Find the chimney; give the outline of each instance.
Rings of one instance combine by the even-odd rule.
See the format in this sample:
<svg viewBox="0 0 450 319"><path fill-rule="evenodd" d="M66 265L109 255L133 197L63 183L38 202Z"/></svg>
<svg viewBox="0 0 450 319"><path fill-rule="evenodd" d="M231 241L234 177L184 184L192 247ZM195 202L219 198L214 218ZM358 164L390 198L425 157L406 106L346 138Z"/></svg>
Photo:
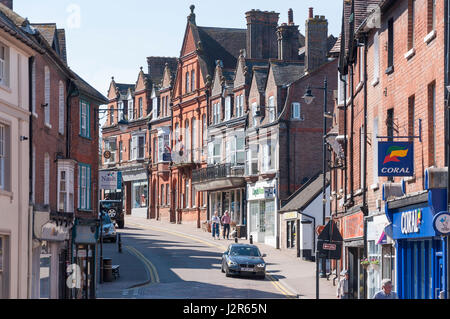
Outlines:
<svg viewBox="0 0 450 319"><path fill-rule="evenodd" d="M277 28L278 52L278 60L288 60L292 61L294 60L298 60L299 56L298 52L300 43L299 40L300 33L299 32L299 26L294 24L293 17L293 10L289 8L288 15L288 24L284 23Z"/></svg>
<svg viewBox="0 0 450 319"><path fill-rule="evenodd" d="M277 58L277 29L279 17L279 13L256 10L252 10L246 13L247 27L247 57L251 59L262 59Z"/></svg>
<svg viewBox="0 0 450 319"><path fill-rule="evenodd" d="M305 55L305 67L307 72L311 72L318 68L327 61L328 47L328 22L325 18L325 16L317 16L312 17L313 12L313 8L309 9L310 18L306 21L305 36L305 44L306 48Z"/></svg>
<svg viewBox="0 0 450 319"><path fill-rule="evenodd" d="M1 3L10 9L13 10L13 0L0 0L0 4Z"/></svg>
<svg viewBox="0 0 450 319"><path fill-rule="evenodd" d="M309 9L309 19L313 19L313 9L311 6Z"/></svg>

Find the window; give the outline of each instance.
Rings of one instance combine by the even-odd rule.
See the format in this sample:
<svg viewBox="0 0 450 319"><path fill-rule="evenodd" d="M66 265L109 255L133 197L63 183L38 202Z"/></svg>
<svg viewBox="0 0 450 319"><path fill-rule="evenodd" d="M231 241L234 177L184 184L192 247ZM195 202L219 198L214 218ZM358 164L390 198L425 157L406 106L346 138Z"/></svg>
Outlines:
<svg viewBox="0 0 450 319"><path fill-rule="evenodd" d="M268 172L274 170L275 166L275 151L274 146L271 140L268 140L266 144L263 145L262 170L264 172Z"/></svg>
<svg viewBox="0 0 450 319"><path fill-rule="evenodd" d="M169 97L170 96L167 96L165 97L166 103L165 102L166 108L165 115L167 116L171 115L169 114L170 110Z"/></svg>
<svg viewBox="0 0 450 319"><path fill-rule="evenodd" d="M116 138L114 137L115 138L106 139L105 142L105 150L110 152L111 153L111 157L109 159L105 159L105 163L108 164L112 164L116 163L116 153L117 149Z"/></svg>
<svg viewBox="0 0 450 319"><path fill-rule="evenodd" d="M123 142L121 141L119 141L119 162L121 163L123 160Z"/></svg>
<svg viewBox="0 0 450 319"><path fill-rule="evenodd" d="M134 118L134 102L132 98L131 97L128 101L128 120L133 120Z"/></svg>
<svg viewBox="0 0 450 319"><path fill-rule="evenodd" d="M256 127L258 123L257 116L258 116L257 113L259 108L257 103L253 103L252 106L252 111L253 127Z"/></svg>
<svg viewBox="0 0 450 319"><path fill-rule="evenodd" d="M184 134L185 140L185 146L186 152L188 155L189 157L189 153L191 149L191 135L189 122L188 118L185 122L185 130Z"/></svg>
<svg viewBox="0 0 450 319"><path fill-rule="evenodd" d="M169 184L166 184L166 203L167 205L171 205L170 200Z"/></svg>
<svg viewBox="0 0 450 319"><path fill-rule="evenodd" d="M436 30L436 0L427 0L428 2L428 6L427 11L428 9L428 14L427 29L428 33L433 32L431 31Z"/></svg>
<svg viewBox="0 0 450 319"><path fill-rule="evenodd" d="M218 124L220 122L221 116L221 103L219 102L213 104L213 124Z"/></svg>
<svg viewBox="0 0 450 319"><path fill-rule="evenodd" d="M297 120L302 120L301 115L301 104L297 102L293 102L295 103L292 103L292 108L291 115L292 119Z"/></svg>
<svg viewBox="0 0 450 319"><path fill-rule="evenodd" d="M347 77L347 75L343 76L344 80L341 80L341 75L338 71L338 103L339 105L343 105L344 104L345 96L345 89Z"/></svg>
<svg viewBox="0 0 450 319"><path fill-rule="evenodd" d="M45 66L44 85L45 105L44 110L45 120L45 124L50 127L50 108L51 110L50 99L50 72L48 66Z"/></svg>
<svg viewBox="0 0 450 319"><path fill-rule="evenodd" d="M114 125L114 106L111 106L109 113L109 121L111 126Z"/></svg>
<svg viewBox="0 0 450 319"><path fill-rule="evenodd" d="M50 183L50 157L48 153L45 153L44 158L44 205L48 205L49 203L49 199L50 189L49 191Z"/></svg>
<svg viewBox="0 0 450 319"><path fill-rule="evenodd" d="M270 98L269 96L269 103L268 110L269 118L269 122L273 122L275 119L275 99L272 95Z"/></svg>
<svg viewBox="0 0 450 319"><path fill-rule="evenodd" d="M428 86L428 121L429 143L429 166L435 165L437 164L436 159L436 93L435 86L436 88L435 81Z"/></svg>
<svg viewBox="0 0 450 319"><path fill-rule="evenodd" d="M9 268L10 262L9 253L10 249L9 244L9 236L0 235L0 299L7 299L10 297L9 292L9 285L10 287L9 279L10 275Z"/></svg>
<svg viewBox="0 0 450 319"><path fill-rule="evenodd" d="M189 72L186 72L185 81L186 81L185 86L186 84L185 89L185 93L189 93L190 89L190 77Z"/></svg>
<svg viewBox="0 0 450 319"><path fill-rule="evenodd" d="M118 121L121 121L124 117L124 105L123 101L119 101L121 102L118 102Z"/></svg>
<svg viewBox="0 0 450 319"><path fill-rule="evenodd" d="M360 47L359 50L359 77L360 83L364 81L364 75L365 77L364 70L364 63L365 65L364 54L365 49L364 47Z"/></svg>
<svg viewBox="0 0 450 319"><path fill-rule="evenodd" d="M159 115L159 107L158 103L159 101L158 97L154 97L152 100L153 114L153 120L154 120L158 119Z"/></svg>
<svg viewBox="0 0 450 319"><path fill-rule="evenodd" d="M9 126L0 123L0 190L10 191L10 171L11 173L10 164L10 147Z"/></svg>
<svg viewBox="0 0 450 319"><path fill-rule="evenodd" d="M414 0L409 0L408 3L408 31L407 33L408 39L407 43L408 47L407 49L410 50L414 48L415 44L415 9L416 1Z"/></svg>
<svg viewBox="0 0 450 319"><path fill-rule="evenodd" d="M374 36L373 49L374 50L373 57L374 55L373 62L373 81L372 85L376 85L377 82L378 84L379 78L379 73L380 67L379 69L380 59L379 39L380 38L379 33L379 31L377 31Z"/></svg>
<svg viewBox="0 0 450 319"><path fill-rule="evenodd" d="M227 96L225 99L225 121L227 121L231 119L231 96Z"/></svg>
<svg viewBox="0 0 450 319"><path fill-rule="evenodd" d="M197 121L195 117L192 120L192 147L194 154L194 159L195 161L199 160L198 147L198 136Z"/></svg>
<svg viewBox="0 0 450 319"><path fill-rule="evenodd" d="M165 134L158 136L158 158L159 162L163 162L164 160L164 153L168 153L170 148L170 144L169 146L170 140L170 135L168 134Z"/></svg>
<svg viewBox="0 0 450 319"><path fill-rule="evenodd" d="M209 152L208 161L209 159L209 164L215 165L213 164L219 164L221 161L221 157L222 139L220 138L215 138L214 137L213 142L208 144Z"/></svg>
<svg viewBox="0 0 450 319"><path fill-rule="evenodd" d="M287 221L286 225L287 225L287 234L286 238L287 240L286 247L290 249L295 248L296 246L297 237L296 228L297 221L295 220L291 221Z"/></svg>
<svg viewBox="0 0 450 319"><path fill-rule="evenodd" d="M192 70L191 75L191 91L195 91L196 87L195 76L195 70Z"/></svg>
<svg viewBox="0 0 450 319"><path fill-rule="evenodd" d="M9 48L6 46L0 43L0 85L9 86L9 65L10 67L9 58Z"/></svg>
<svg viewBox="0 0 450 319"><path fill-rule="evenodd" d="M135 135L133 136L132 137L132 147L131 152L132 154L131 159L134 160L140 160L144 159L145 155L145 135Z"/></svg>
<svg viewBox="0 0 450 319"><path fill-rule="evenodd" d="M161 161L161 158L158 156L161 156L161 148L158 149L158 146L160 146L160 144L158 144L158 140L159 139L155 138L153 140L153 146L152 153L153 163L157 163L157 161ZM158 150L158 155L157 153Z"/></svg>
<svg viewBox="0 0 450 319"><path fill-rule="evenodd" d="M164 185L161 185L161 192L160 201L160 205L162 206L166 204L164 201L165 199L164 192L165 188Z"/></svg>
<svg viewBox="0 0 450 319"><path fill-rule="evenodd" d="M31 78L32 82L31 87L32 107L32 112L34 115L38 115L36 113L36 62L37 61L33 60L32 65L32 73Z"/></svg>
<svg viewBox="0 0 450 319"><path fill-rule="evenodd" d="M189 206L190 202L189 204L190 190L189 179L186 178L185 183L185 208L191 207Z"/></svg>
<svg viewBox="0 0 450 319"><path fill-rule="evenodd" d="M143 116L143 99L142 97L138 99L138 118L142 118Z"/></svg>
<svg viewBox="0 0 450 319"><path fill-rule="evenodd" d="M62 135L64 135L65 129L65 89L64 84L61 80L59 83L59 128L58 132Z"/></svg>
<svg viewBox="0 0 450 319"><path fill-rule="evenodd" d="M78 168L79 180L78 186L79 194L79 201L78 208L81 210L91 210L91 169L90 165L83 164L79 164Z"/></svg>
<svg viewBox="0 0 450 319"><path fill-rule="evenodd" d="M59 180L58 187L58 212L73 212L73 184L74 186L73 179L73 170L67 168L63 168L59 167L58 170L58 176Z"/></svg>
<svg viewBox="0 0 450 319"><path fill-rule="evenodd" d="M177 146L179 147L180 142L179 138L180 140L180 132L179 123L176 123L175 126L175 134L174 145L174 149L177 151L179 151L177 147Z"/></svg>
<svg viewBox="0 0 450 319"><path fill-rule="evenodd" d="M235 136L232 137L232 143L231 148L232 146L231 155L232 156L231 163L234 165L245 165L245 135L240 132L237 132Z"/></svg>
<svg viewBox="0 0 450 319"><path fill-rule="evenodd" d="M258 162L259 144L254 144L249 147L247 155L247 175L251 176L252 175L256 175L259 173L258 166Z"/></svg>
<svg viewBox="0 0 450 319"><path fill-rule="evenodd" d="M235 117L239 117L241 116L240 111L240 98L241 97L237 96L235 98Z"/></svg>
<svg viewBox="0 0 450 319"><path fill-rule="evenodd" d="M90 138L90 106L87 102L83 101L80 101L80 134L81 136L86 138Z"/></svg>
<svg viewBox="0 0 450 319"><path fill-rule="evenodd" d="M197 191L196 192L195 187L192 187L192 196L191 194L192 202L192 207L196 207L196 203Z"/></svg>
<svg viewBox="0 0 450 319"><path fill-rule="evenodd" d="M394 20L391 18L388 22L388 44L387 42L388 48L387 47L388 55L387 53L388 60L388 67L386 71L387 75L393 72L394 62Z"/></svg>

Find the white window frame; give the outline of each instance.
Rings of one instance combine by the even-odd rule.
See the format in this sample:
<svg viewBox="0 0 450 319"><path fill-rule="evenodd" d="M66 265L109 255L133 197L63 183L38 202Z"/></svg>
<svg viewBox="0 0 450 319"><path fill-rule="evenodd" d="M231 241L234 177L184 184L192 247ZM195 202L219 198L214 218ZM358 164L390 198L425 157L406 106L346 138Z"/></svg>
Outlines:
<svg viewBox="0 0 450 319"><path fill-rule="evenodd" d="M374 36L373 48L374 52L373 54L374 58L373 59L373 76L372 85L374 86L379 83L380 71L380 35L378 30L377 30Z"/></svg>
<svg viewBox="0 0 450 319"><path fill-rule="evenodd" d="M111 157L109 159L105 159L105 163L108 164L115 164L117 159L117 141L116 137L112 137L105 139L105 150L110 152L111 153ZM113 145L114 145L114 147L110 147Z"/></svg>
<svg viewBox="0 0 450 319"><path fill-rule="evenodd" d="M9 47L2 43L0 43L0 85L7 87L9 87L9 77L10 57L10 52Z"/></svg>
<svg viewBox="0 0 450 319"><path fill-rule="evenodd" d="M78 199L79 197L78 208L81 210L91 210L91 185L90 187L91 179L91 167L84 165L79 164L78 172L79 176Z"/></svg>
<svg viewBox="0 0 450 319"><path fill-rule="evenodd" d="M8 127L5 125L0 123L0 190L4 190L6 189L7 181L6 173L7 171L6 167L8 158L7 157L8 153L7 148L8 142L7 133Z"/></svg>
<svg viewBox="0 0 450 319"><path fill-rule="evenodd" d="M256 103L252 103L252 119L253 127L256 127L258 123L257 123L258 121L256 115L256 113L258 109L258 103L254 102Z"/></svg>
<svg viewBox="0 0 450 319"><path fill-rule="evenodd" d="M301 103L297 102L293 102L291 105L291 119L296 120L303 120L301 114Z"/></svg>
<svg viewBox="0 0 450 319"><path fill-rule="evenodd" d="M274 96L270 96L268 100L268 106L269 122L274 122L275 120L275 98Z"/></svg>
<svg viewBox="0 0 450 319"><path fill-rule="evenodd" d="M131 97L128 101L128 120L134 120L134 101Z"/></svg>
<svg viewBox="0 0 450 319"><path fill-rule="evenodd" d="M225 101L225 119L223 120L227 121L231 119L231 96L226 96Z"/></svg>
<svg viewBox="0 0 450 319"><path fill-rule="evenodd" d="M153 114L152 119L155 120L159 118L159 98L156 96L155 95L152 99Z"/></svg>
<svg viewBox="0 0 450 319"><path fill-rule="evenodd" d="M74 200L73 202L74 194L74 172L73 168L70 168L66 166L61 166L63 167L58 167L58 190L57 194L58 198L57 200L58 206L58 211L63 212L74 213ZM65 196L65 206L63 207L60 206L61 202L61 196ZM64 171L65 176L65 180L62 180L62 175ZM61 187L64 182L65 190L62 190Z"/></svg>
<svg viewBox="0 0 450 319"><path fill-rule="evenodd" d="M45 153L44 156L44 205L49 205L50 183L50 157L48 153Z"/></svg>
<svg viewBox="0 0 450 319"><path fill-rule="evenodd" d="M145 159L146 134L136 134L132 136L132 146L131 155L132 153L131 159L134 160L141 160ZM143 140L142 145L139 143L142 139ZM140 151L142 151L142 156L139 155Z"/></svg>

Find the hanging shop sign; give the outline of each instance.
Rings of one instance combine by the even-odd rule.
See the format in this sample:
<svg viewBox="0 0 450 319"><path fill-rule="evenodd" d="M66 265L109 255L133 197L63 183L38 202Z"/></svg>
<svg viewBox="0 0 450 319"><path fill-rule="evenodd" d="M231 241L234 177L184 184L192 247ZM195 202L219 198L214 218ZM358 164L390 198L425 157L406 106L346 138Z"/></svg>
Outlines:
<svg viewBox="0 0 450 319"><path fill-rule="evenodd" d="M118 190L122 189L122 173L117 171L99 171L99 185L100 189L109 190Z"/></svg>
<svg viewBox="0 0 450 319"><path fill-rule="evenodd" d="M379 142L378 145L379 148L378 153L378 176L382 177L409 176L414 176L414 143L410 142Z"/></svg>
<svg viewBox="0 0 450 319"><path fill-rule="evenodd" d="M435 230L437 233L445 236L449 236L450 234L450 213L448 212L441 212L433 217L433 226Z"/></svg>

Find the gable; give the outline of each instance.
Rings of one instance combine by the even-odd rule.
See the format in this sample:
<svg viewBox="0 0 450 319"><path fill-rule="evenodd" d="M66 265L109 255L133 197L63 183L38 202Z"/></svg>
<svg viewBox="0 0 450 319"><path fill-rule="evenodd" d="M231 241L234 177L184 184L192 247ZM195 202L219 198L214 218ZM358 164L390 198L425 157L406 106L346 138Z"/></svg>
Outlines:
<svg viewBox="0 0 450 319"><path fill-rule="evenodd" d="M197 48L196 45L194 37L192 28L189 22L188 22L181 52L181 57L189 54L195 52Z"/></svg>
<svg viewBox="0 0 450 319"><path fill-rule="evenodd" d="M164 72L162 83L162 88L169 88L171 86L172 82L171 70L170 70L168 66L166 66Z"/></svg>
<svg viewBox="0 0 450 319"><path fill-rule="evenodd" d="M212 89L211 96L215 96L221 94L222 92L222 71L220 67L217 67L214 75L214 79Z"/></svg>
<svg viewBox="0 0 450 319"><path fill-rule="evenodd" d="M146 89L146 83L144 77L144 73L141 71L139 74L138 79L136 83L136 86L135 90L136 92L141 91Z"/></svg>
<svg viewBox="0 0 450 319"><path fill-rule="evenodd" d="M111 82L108 92L108 98L109 100L113 100L117 98L116 87L114 84L114 82Z"/></svg>
<svg viewBox="0 0 450 319"><path fill-rule="evenodd" d="M239 59L238 60L238 64L236 72L236 78L235 76L234 87L236 88L242 86L246 84L245 67L244 68L245 63L243 60Z"/></svg>

